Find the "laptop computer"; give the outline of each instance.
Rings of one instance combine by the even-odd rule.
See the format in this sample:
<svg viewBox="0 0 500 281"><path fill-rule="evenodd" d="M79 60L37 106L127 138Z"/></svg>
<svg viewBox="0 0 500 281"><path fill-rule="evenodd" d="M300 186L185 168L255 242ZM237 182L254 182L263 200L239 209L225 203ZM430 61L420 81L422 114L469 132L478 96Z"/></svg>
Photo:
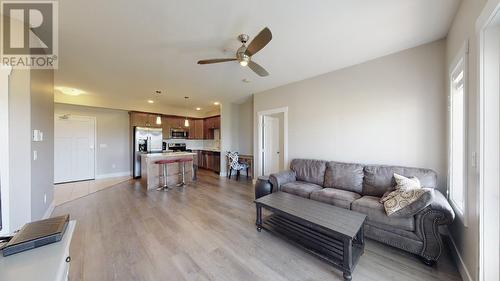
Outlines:
<svg viewBox="0 0 500 281"><path fill-rule="evenodd" d="M69 214L65 215L29 223L23 226L20 231L16 233L8 243L3 247L2 252L4 257L52 243L56 242L61 240L67 227L69 220Z"/></svg>

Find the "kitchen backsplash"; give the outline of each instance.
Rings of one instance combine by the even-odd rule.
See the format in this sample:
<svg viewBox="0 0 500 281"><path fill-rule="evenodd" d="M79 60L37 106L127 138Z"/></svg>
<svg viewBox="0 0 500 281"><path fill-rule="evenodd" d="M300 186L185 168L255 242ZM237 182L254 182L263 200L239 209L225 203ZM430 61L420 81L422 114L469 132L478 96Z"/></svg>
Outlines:
<svg viewBox="0 0 500 281"><path fill-rule="evenodd" d="M187 150L188 149L203 149L203 148L207 149L220 148L220 140L199 140L179 139L165 139L164 142L169 143L186 143Z"/></svg>

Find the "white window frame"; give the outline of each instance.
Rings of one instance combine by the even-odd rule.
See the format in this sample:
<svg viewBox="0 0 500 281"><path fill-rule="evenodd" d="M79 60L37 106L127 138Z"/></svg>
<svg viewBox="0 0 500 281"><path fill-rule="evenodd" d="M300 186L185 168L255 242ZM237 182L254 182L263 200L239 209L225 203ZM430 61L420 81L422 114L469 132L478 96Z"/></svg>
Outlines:
<svg viewBox="0 0 500 281"><path fill-rule="evenodd" d="M463 45L454 59L453 59L448 72L449 85L448 96L448 168L447 191L448 199L456 214L459 219L466 228L468 225L468 160L468 109L469 105L468 90L469 85L468 80L469 76L468 71L468 54L469 44L467 39ZM454 73L462 60L463 64L463 108L464 135L463 144L464 148L463 155L464 159L463 168L464 168L463 175L463 210L452 198L451 186L452 164L452 104L453 73Z"/></svg>

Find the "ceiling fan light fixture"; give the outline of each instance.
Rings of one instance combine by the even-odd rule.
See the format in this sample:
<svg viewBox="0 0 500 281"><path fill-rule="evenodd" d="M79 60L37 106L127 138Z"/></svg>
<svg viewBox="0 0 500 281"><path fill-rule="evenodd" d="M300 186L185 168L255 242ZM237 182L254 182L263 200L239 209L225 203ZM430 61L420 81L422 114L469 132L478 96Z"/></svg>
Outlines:
<svg viewBox="0 0 500 281"><path fill-rule="evenodd" d="M247 66L254 72L261 77L265 77L270 74L261 66L252 60L251 61L251 57L265 47L272 39L272 34L269 28L265 27L247 46L246 44L250 36L242 34L237 37L242 44L236 52L236 58L228 58L214 59L202 60L198 61L198 64L210 64L228 62L232 61L236 61L243 67Z"/></svg>

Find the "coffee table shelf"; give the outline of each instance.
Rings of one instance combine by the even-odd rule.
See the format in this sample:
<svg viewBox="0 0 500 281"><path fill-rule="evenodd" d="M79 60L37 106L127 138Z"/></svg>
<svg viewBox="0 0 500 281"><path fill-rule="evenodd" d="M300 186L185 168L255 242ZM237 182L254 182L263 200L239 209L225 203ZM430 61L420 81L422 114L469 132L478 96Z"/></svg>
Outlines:
<svg viewBox="0 0 500 281"><path fill-rule="evenodd" d="M258 230L264 229L276 234L297 245L326 262L343 271L344 280L351 280L353 271L360 257L364 251L364 245L363 226L366 215L323 203L281 192L277 192L255 200L257 212L256 224ZM272 214L264 218L262 216L262 208L270 210Z"/></svg>

